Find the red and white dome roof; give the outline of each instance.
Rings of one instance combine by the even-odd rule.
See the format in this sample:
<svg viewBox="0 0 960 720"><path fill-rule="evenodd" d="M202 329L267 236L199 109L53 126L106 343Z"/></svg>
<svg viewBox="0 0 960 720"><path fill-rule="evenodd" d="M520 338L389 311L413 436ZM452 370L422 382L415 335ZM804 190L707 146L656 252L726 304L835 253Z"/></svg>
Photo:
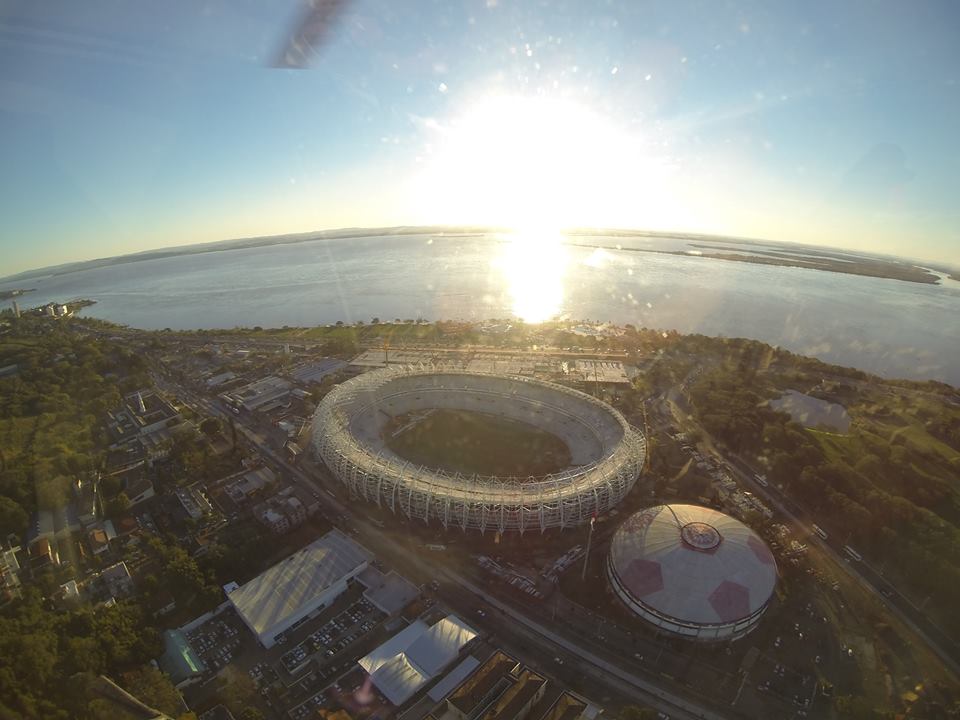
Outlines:
<svg viewBox="0 0 960 720"><path fill-rule="evenodd" d="M766 605L773 592L777 576L775 559L764 541L751 529L731 516L706 507L679 504L655 506L636 513L626 520L613 537L610 550L610 564L616 579L630 596L656 613L683 623L711 625L735 623L754 614Z"/></svg>

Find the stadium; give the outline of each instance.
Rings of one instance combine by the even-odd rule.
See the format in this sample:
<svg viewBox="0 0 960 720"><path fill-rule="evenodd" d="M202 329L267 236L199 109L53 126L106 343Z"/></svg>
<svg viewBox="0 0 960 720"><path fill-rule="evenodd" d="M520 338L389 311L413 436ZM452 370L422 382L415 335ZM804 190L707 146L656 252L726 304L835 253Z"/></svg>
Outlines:
<svg viewBox="0 0 960 720"><path fill-rule="evenodd" d="M766 609L775 587L777 572L774 556L761 538L743 523L721 512L705 507L678 504L651 507L634 514L623 523L612 539L607 564L608 579L614 591L628 608L666 634L702 641L732 640L743 636L754 628Z"/></svg>
<svg viewBox="0 0 960 720"><path fill-rule="evenodd" d="M456 370L391 367L361 375L334 388L320 404L314 416L313 440L316 453L353 494L409 518L440 523L445 528L504 532L577 526L616 505L630 490L643 467L646 453L645 438L612 407L576 390L532 378ZM441 414L445 420L434 427L442 450L469 440L467 436L487 438L489 444L463 450L482 466L506 457L519 468L554 467L544 474L468 472L445 462L418 462L395 452L399 436L426 425L426 420ZM456 421L474 423L477 432L450 432ZM530 443L510 442L508 438L530 438ZM546 457L552 464L529 464ZM426 443L430 438L421 433L417 442ZM492 428L489 421L506 424Z"/></svg>

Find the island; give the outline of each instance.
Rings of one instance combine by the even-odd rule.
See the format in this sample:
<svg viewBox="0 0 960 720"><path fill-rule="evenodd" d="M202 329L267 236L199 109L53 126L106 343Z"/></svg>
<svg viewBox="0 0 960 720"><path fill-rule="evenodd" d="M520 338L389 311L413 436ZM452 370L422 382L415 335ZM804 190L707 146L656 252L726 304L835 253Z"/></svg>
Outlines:
<svg viewBox="0 0 960 720"><path fill-rule="evenodd" d="M32 287L27 289L22 289L0 290L0 300L9 300L20 296L26 293L35 291Z"/></svg>

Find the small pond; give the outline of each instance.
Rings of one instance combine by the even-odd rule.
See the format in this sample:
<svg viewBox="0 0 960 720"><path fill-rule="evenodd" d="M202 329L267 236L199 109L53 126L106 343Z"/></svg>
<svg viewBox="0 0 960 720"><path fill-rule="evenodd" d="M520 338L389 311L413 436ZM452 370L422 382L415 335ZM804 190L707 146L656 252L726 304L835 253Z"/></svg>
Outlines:
<svg viewBox="0 0 960 720"><path fill-rule="evenodd" d="M789 413L792 419L807 427L822 429L843 433L847 433L852 419L842 405L819 399L793 390L789 390L779 398L769 402L773 409Z"/></svg>

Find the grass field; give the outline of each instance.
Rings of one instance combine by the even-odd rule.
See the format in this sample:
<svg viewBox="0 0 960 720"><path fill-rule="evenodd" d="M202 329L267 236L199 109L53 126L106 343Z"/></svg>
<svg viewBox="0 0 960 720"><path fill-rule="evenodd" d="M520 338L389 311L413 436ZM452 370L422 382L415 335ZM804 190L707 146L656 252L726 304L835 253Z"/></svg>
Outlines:
<svg viewBox="0 0 960 720"><path fill-rule="evenodd" d="M564 442L557 437L534 426L488 414L466 411L440 409L425 413L411 413L394 418L384 430L384 442L394 453L412 462L466 475L474 474L524 478L558 472L570 465L571 456Z"/></svg>

